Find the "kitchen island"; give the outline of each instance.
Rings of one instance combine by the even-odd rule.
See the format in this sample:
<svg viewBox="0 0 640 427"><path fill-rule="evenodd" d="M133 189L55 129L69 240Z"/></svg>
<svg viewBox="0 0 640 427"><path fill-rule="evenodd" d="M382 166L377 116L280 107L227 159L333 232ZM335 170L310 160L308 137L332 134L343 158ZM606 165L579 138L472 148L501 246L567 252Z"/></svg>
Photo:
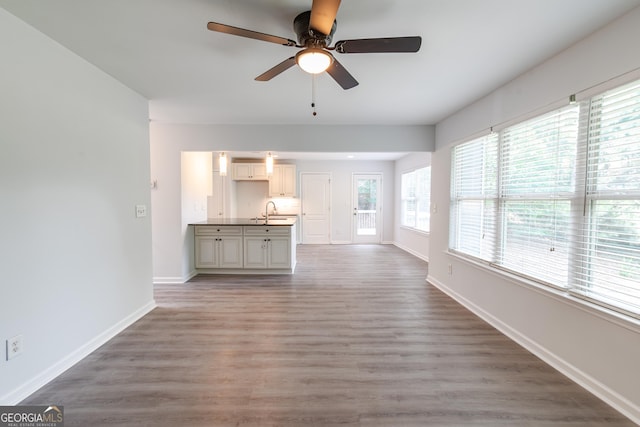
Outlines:
<svg viewBox="0 0 640 427"><path fill-rule="evenodd" d="M215 274L291 274L295 271L296 259L296 218L279 219L253 218L235 218L211 219L189 225L194 229L195 253L195 266L198 273Z"/></svg>

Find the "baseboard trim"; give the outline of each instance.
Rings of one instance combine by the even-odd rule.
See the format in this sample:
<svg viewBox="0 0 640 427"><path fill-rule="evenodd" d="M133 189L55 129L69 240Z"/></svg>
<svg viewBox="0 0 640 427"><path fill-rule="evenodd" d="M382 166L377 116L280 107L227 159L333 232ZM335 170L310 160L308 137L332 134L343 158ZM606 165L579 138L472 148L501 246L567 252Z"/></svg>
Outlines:
<svg viewBox="0 0 640 427"><path fill-rule="evenodd" d="M350 241L332 240L330 244L335 245L349 245L353 243Z"/></svg>
<svg viewBox="0 0 640 427"><path fill-rule="evenodd" d="M198 271L194 270L190 272L185 276L163 277L152 277L153 284L183 284L187 282L198 274Z"/></svg>
<svg viewBox="0 0 640 427"><path fill-rule="evenodd" d="M476 305L429 274L425 280L440 290L514 341L560 372L615 409L635 423L640 425L640 408L631 401L582 371L539 344L519 332Z"/></svg>
<svg viewBox="0 0 640 427"><path fill-rule="evenodd" d="M104 344L158 306L153 299L152 300L94 338L28 381L24 384L0 398L0 404L5 404L11 406L16 405L76 364Z"/></svg>
<svg viewBox="0 0 640 427"><path fill-rule="evenodd" d="M426 256L396 242L393 242L393 245L406 252L428 263L430 259Z"/></svg>
<svg viewBox="0 0 640 427"><path fill-rule="evenodd" d="M182 277L153 277L152 281L154 285L155 284L181 284L185 283L185 279Z"/></svg>

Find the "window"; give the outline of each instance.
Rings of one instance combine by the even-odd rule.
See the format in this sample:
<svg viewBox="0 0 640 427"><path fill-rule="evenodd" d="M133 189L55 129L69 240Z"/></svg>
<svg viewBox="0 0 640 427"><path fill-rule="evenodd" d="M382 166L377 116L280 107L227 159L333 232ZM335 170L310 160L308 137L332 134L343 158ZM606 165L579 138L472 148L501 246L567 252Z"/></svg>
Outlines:
<svg viewBox="0 0 640 427"><path fill-rule="evenodd" d="M568 266L570 246L567 233L571 228L571 204L576 198L576 167L579 106L575 105L505 129L500 136L501 156L499 164L501 174L499 212L498 220L501 225L501 239L495 262L501 266L564 288L568 282Z"/></svg>
<svg viewBox="0 0 640 427"><path fill-rule="evenodd" d="M554 111L453 148L450 221L450 249L483 260L495 266L548 285L563 289L575 295L640 318L640 82L635 82L574 105Z"/></svg>
<svg viewBox="0 0 640 427"><path fill-rule="evenodd" d="M488 261L492 260L494 251L497 201L497 134L493 134L478 140L456 147L452 157L452 169L455 173L452 179L451 190L451 208L450 247L465 253Z"/></svg>
<svg viewBox="0 0 640 427"><path fill-rule="evenodd" d="M640 313L640 81L606 93L591 100L588 130L585 134L587 147L585 213L582 241L579 250L576 265L576 281L571 290L581 296L635 313Z"/></svg>
<svg viewBox="0 0 640 427"><path fill-rule="evenodd" d="M430 188L431 178L430 167L424 167L413 171L401 174L401 225L423 231L429 232L430 214Z"/></svg>

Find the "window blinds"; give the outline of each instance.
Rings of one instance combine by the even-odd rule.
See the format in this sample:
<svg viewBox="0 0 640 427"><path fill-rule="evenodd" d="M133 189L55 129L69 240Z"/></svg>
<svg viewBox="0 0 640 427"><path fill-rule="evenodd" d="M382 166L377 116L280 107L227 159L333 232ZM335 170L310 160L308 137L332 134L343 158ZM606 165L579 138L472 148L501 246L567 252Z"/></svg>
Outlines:
<svg viewBox="0 0 640 427"><path fill-rule="evenodd" d="M640 82L636 82L592 98L589 112L589 124L584 143L588 148L588 158L586 170L586 189L583 236L579 246L575 281L572 291L581 296L640 315Z"/></svg>
<svg viewBox="0 0 640 427"><path fill-rule="evenodd" d="M493 265L545 284L564 289L574 295L640 318L640 81L607 92L578 104L566 107L504 129L498 134L492 134L452 148L452 169L450 219L450 249L486 261Z"/></svg>
<svg viewBox="0 0 640 427"><path fill-rule="evenodd" d="M452 156L452 169L453 173L451 185L450 232L450 247L455 250L488 261L493 261L493 256L496 240L497 180L498 134L492 134L471 142L455 147Z"/></svg>
<svg viewBox="0 0 640 427"><path fill-rule="evenodd" d="M430 223L430 204L431 170L430 166L401 174L401 225L428 232Z"/></svg>
<svg viewBox="0 0 640 427"><path fill-rule="evenodd" d="M417 196L417 218L415 227L419 230L426 231L430 231L430 207L431 203L430 200L431 178L431 166L422 168L415 171L416 176Z"/></svg>
<svg viewBox="0 0 640 427"><path fill-rule="evenodd" d="M576 170L579 106L574 105L505 129L501 136L500 189L499 218L502 229L502 237L496 259L498 265L559 287L566 287L568 283L568 263L572 232L571 205L576 193Z"/></svg>

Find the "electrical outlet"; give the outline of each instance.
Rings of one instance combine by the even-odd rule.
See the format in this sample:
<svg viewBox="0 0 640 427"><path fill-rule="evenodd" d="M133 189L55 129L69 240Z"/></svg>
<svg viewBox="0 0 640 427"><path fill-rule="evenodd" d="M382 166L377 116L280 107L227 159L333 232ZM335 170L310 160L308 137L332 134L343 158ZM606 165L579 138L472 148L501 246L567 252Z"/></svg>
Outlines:
<svg viewBox="0 0 640 427"><path fill-rule="evenodd" d="M23 352L23 335L18 335L11 338L6 341L7 360L10 360L19 355Z"/></svg>
<svg viewBox="0 0 640 427"><path fill-rule="evenodd" d="M146 217L147 214L146 209L146 205L136 205L136 218Z"/></svg>

